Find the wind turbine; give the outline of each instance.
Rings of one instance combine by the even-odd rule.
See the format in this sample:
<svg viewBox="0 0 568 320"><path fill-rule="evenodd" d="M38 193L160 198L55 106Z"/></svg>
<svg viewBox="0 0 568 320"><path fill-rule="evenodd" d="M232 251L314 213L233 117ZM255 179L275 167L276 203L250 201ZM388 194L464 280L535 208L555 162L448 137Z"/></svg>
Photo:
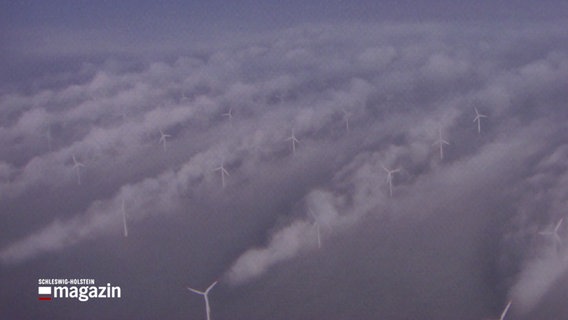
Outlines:
<svg viewBox="0 0 568 320"><path fill-rule="evenodd" d="M279 92L275 94L275 98L277 99L279 104L282 104L284 99L284 95L280 92Z"/></svg>
<svg viewBox="0 0 568 320"><path fill-rule="evenodd" d="M230 120L232 120L233 115L232 114L232 107L231 107L228 112L222 114L222 116L226 117Z"/></svg>
<svg viewBox="0 0 568 320"><path fill-rule="evenodd" d="M320 225L319 220L311 208L308 208L308 210L309 214L313 217L314 221L314 225L316 229L317 238L318 244L318 248L321 248L321 242Z"/></svg>
<svg viewBox="0 0 568 320"><path fill-rule="evenodd" d="M349 131L349 120L351 116L352 116L350 112L348 112L344 109L342 109L343 114L344 114L343 118L344 122L345 120L346 130Z"/></svg>
<svg viewBox="0 0 568 320"><path fill-rule="evenodd" d="M127 107L123 106L121 108L121 114L122 122L125 123L127 122L126 118L127 118L126 112L126 108Z"/></svg>
<svg viewBox="0 0 568 320"><path fill-rule="evenodd" d="M555 245L560 245L562 244L562 240L559 235L558 232L563 222L563 218L561 218L557 223L554 228L553 231L547 231L539 232L539 234L552 237Z"/></svg>
<svg viewBox="0 0 568 320"><path fill-rule="evenodd" d="M478 134L480 134L481 130L481 125L480 127L481 119L482 118L487 118L487 116L478 112L477 108L474 107L474 108L476 115L473 121L474 122L476 122L477 120Z"/></svg>
<svg viewBox="0 0 568 320"><path fill-rule="evenodd" d="M294 155L295 153L296 147L296 143L297 143L301 142L295 137L294 129L292 129L292 135L285 140L287 141L291 141L292 143L292 149Z"/></svg>
<svg viewBox="0 0 568 320"><path fill-rule="evenodd" d="M392 198L392 183L393 173L396 173L401 171L401 169L400 168L394 169L389 169L384 166L382 166L385 171L387 172L387 176L386 180L389 186L390 195Z"/></svg>
<svg viewBox="0 0 568 320"><path fill-rule="evenodd" d="M166 150L166 140L172 136L168 134L165 134L161 129L159 130L161 135L159 142L160 143L164 144L163 145L164 153Z"/></svg>
<svg viewBox="0 0 568 320"><path fill-rule="evenodd" d="M127 225L125 205L125 201L123 198L122 202L121 211L122 211L123 219L124 237L128 237L128 232Z"/></svg>
<svg viewBox="0 0 568 320"><path fill-rule="evenodd" d="M73 163L74 163L73 168L76 172L77 177L78 185L81 185L81 181L80 170L81 167L85 167L86 166L82 163L76 160L76 159L75 155L72 155Z"/></svg>
<svg viewBox="0 0 568 320"><path fill-rule="evenodd" d="M443 129L439 128L439 137L438 139L433 145L439 144L440 150L440 155L441 161L443 158L443 146L444 144L449 145L450 143L442 138L442 130Z"/></svg>
<svg viewBox="0 0 568 320"><path fill-rule="evenodd" d="M48 127L46 135L47 140L48 144L48 148L51 153L52 150L52 138L51 131L50 127Z"/></svg>
<svg viewBox="0 0 568 320"><path fill-rule="evenodd" d="M210 320L210 307L209 302L208 295L212 288L216 285L218 281L214 281L205 291L202 291L188 287L187 288L191 291L195 293L203 296L205 301L206 313L207 320Z"/></svg>
<svg viewBox="0 0 568 320"><path fill-rule="evenodd" d="M225 176L230 176L229 172L224 168L224 164L220 164L222 165L213 170L216 171L220 171L221 176L222 186L224 189L225 185Z"/></svg>

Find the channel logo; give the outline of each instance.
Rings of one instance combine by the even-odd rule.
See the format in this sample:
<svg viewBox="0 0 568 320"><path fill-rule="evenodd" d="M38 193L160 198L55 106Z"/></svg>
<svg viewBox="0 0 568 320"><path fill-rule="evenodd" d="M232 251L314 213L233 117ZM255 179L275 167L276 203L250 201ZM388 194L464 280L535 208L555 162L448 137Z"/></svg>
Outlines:
<svg viewBox="0 0 568 320"><path fill-rule="evenodd" d="M120 299L122 295L122 291L120 286L114 286L108 283L104 286L95 286L95 281L91 279L39 279L38 284L38 300L43 301L51 301L57 299L75 299L84 302L94 299Z"/></svg>

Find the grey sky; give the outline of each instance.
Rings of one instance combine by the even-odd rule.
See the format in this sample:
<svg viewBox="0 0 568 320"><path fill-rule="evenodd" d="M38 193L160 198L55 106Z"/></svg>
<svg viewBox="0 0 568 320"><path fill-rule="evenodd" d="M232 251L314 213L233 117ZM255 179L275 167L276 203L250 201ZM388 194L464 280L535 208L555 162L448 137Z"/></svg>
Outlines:
<svg viewBox="0 0 568 320"><path fill-rule="evenodd" d="M427 2L402 1L358 2L357 6L341 1L310 4L244 1L237 5L217 1L184 3L59 1L49 3L26 1L2 4L2 38L6 38L0 85L0 318L117 319L205 319L203 299L187 290L187 285L201 290L219 279L210 296L213 319L481 319L497 317L509 299L513 300L508 320L559 319L568 315L565 303L568 247L545 235L563 218L568 219L568 144L566 140L568 64L566 5L548 0L537 7L526 1L483 1L461 6L449 1ZM124 296L120 301L37 301L37 278L89 278L121 285ZM402 169L393 176L392 198L383 166ZM447 142L442 161L436 142L440 129ZM229 173L224 189L216 168L223 164ZM78 186L73 157L85 164ZM127 214L128 238L123 237L122 201ZM166 151L159 142L160 131L170 135ZM479 134L474 108L485 114ZM292 131L299 140L294 154L288 139ZM560 225L559 236L568 241L568 225ZM318 249L316 220L322 244ZM349 131L345 125L345 113L349 114ZM231 109L232 119L222 116Z"/></svg>

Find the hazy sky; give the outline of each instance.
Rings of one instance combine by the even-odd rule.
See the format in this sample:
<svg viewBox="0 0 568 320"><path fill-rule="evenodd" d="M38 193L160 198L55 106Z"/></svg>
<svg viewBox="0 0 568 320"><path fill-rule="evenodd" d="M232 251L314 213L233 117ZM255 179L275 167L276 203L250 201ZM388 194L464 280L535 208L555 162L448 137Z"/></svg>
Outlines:
<svg viewBox="0 0 568 320"><path fill-rule="evenodd" d="M3 4L3 29L8 38L8 47L12 44L32 46L36 51L41 41L48 42L55 41L64 51L76 46L77 42L92 41L114 46L150 46L155 51L165 44L187 48L185 41L210 39L240 32L278 29L305 23L324 23L398 21L411 22L450 21L459 25L468 22L493 21L506 21L510 22L563 20L568 13L568 4L563 1L541 1L537 4L532 1L494 1L484 0L466 3L447 0L431 1L392 0L384 1L358 1L356 5L349 1L295 1L260 1L246 0L237 2L217 1L169 1L165 2L147 1L88 1L57 0L48 2L38 1L8 1ZM78 38L68 39L72 35Z"/></svg>
<svg viewBox="0 0 568 320"><path fill-rule="evenodd" d="M208 2L100 1L13 1L0 4L0 284L0 318L113 319L206 319L203 298L187 290L188 286L203 290L214 281L220 281L211 292L212 319L497 319L508 301L513 301L506 319L567 319L568 257L568 131L568 66L567 3L556 1L480 1L459 5L452 1L361 1L289 2L273 1ZM86 278L122 286L121 300L75 301L37 301L38 278ZM392 197L386 169L400 169L392 175ZM224 188L218 167L227 169ZM166 145L160 142L161 132L168 135ZM298 138L294 153L289 137ZM85 165L77 172L73 159ZM442 156L438 140L445 140ZM124 218L129 231L124 237Z"/></svg>

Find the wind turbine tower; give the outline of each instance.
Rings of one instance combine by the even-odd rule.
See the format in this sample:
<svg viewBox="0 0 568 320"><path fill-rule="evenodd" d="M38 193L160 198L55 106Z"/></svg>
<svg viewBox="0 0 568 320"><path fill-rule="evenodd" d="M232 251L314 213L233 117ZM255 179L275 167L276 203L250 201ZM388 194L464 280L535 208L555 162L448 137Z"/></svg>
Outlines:
<svg viewBox="0 0 568 320"><path fill-rule="evenodd" d="M216 285L218 281L214 281L205 291L202 291L188 287L189 290L195 293L203 296L205 301L206 313L206 319L209 320L210 320L210 306L209 302L208 295L212 288Z"/></svg>

